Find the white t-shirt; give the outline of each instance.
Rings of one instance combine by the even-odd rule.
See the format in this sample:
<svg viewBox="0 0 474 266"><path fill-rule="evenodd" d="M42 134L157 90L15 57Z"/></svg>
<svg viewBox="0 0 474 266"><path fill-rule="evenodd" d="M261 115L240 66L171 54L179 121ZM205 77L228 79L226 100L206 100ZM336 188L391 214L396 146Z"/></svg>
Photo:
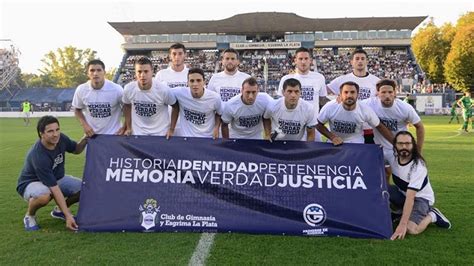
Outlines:
<svg viewBox="0 0 474 266"><path fill-rule="evenodd" d="M382 106L381 100L377 97L364 100L362 102L368 105L376 114L379 118L381 123L385 125L394 135L400 131L406 131L408 123L414 124L419 123L421 120L417 113L411 105L400 100L396 98L392 106L387 108ZM383 137L381 133L376 129L374 132L374 142L377 144L381 144L386 152L393 152L393 147L391 143Z"/></svg>
<svg viewBox="0 0 474 266"><path fill-rule="evenodd" d="M87 122L97 134L115 134L121 126L120 120L121 118L121 108L123 91L122 87L106 79L104 85L101 89L95 89L90 85L90 81L78 86L73 97L72 106L77 109L81 109Z"/></svg>
<svg viewBox="0 0 474 266"><path fill-rule="evenodd" d="M123 104L131 104L132 131L134 135L155 135L162 136L166 135L170 125L170 118L167 106L175 104L176 100L169 87L162 83L153 80L151 88L148 90L141 90L136 81L130 83L125 86L123 98Z"/></svg>
<svg viewBox="0 0 474 266"><path fill-rule="evenodd" d="M212 138L215 124L215 114L222 115L222 104L219 95L216 93L207 89L204 90L204 94L199 98L193 98L190 88L185 88L177 88L172 90L179 104L180 110L179 116L181 117L181 132L180 136L187 137L199 137Z"/></svg>
<svg viewBox="0 0 474 266"><path fill-rule="evenodd" d="M164 82L167 86L171 88L180 87L187 87L188 77L188 73L189 69L185 66L183 70L179 72L174 71L171 67L170 65L168 68L158 71L155 77L155 80L159 82Z"/></svg>
<svg viewBox="0 0 474 266"><path fill-rule="evenodd" d="M364 122L368 123L373 128L379 125L380 121L379 119L372 109L362 102L357 102L355 110L349 111L345 110L342 103L338 104L336 100L333 100L324 105L318 117L318 121L323 124L329 122L331 132L342 138L345 143L364 143L363 130L363 126Z"/></svg>
<svg viewBox="0 0 474 266"><path fill-rule="evenodd" d="M297 106L293 109L288 109L285 104L283 97L271 103L264 114L264 118L269 119L271 118L273 131L274 129L282 133L282 136L278 135L277 139L286 140L304 140L304 134L307 128L314 128L317 123L317 117L313 105L303 100L299 99Z"/></svg>
<svg viewBox="0 0 474 266"><path fill-rule="evenodd" d="M420 197L428 200L430 205L433 205L435 201L434 193L429 180L427 169L424 163L420 161L415 165L413 166L414 162L413 160L405 165L401 165L398 161L398 157L394 157L394 159L390 161L391 170L394 183L403 194L406 194L407 188L417 191L415 197Z"/></svg>
<svg viewBox="0 0 474 266"><path fill-rule="evenodd" d="M302 85L300 98L314 105L317 114L319 111L319 97L323 97L327 96L326 84L324 76L318 72L310 72L304 75L299 73L285 75L281 80L279 84L278 93L279 95L283 95L283 84L286 80L290 78L294 78L298 80Z"/></svg>
<svg viewBox="0 0 474 266"><path fill-rule="evenodd" d="M370 74L364 77L360 77L356 76L352 73L347 74L338 77L332 81L327 85L334 94L339 95L340 91L339 89L341 84L345 82L351 81L356 83L359 85L359 89L358 100L363 100L371 97L375 97L377 92L376 88L376 84L380 79L374 75Z"/></svg>
<svg viewBox="0 0 474 266"><path fill-rule="evenodd" d="M229 100L233 97L241 92L242 84L244 80L250 77L248 74L238 71L232 75L228 75L223 71L213 75L209 81L207 88L208 89L215 92L219 94L223 102L227 102Z"/></svg>
<svg viewBox="0 0 474 266"><path fill-rule="evenodd" d="M224 109L221 117L223 122L230 125L229 134L230 138L247 139L263 139L263 122L262 117L267 107L273 100L268 94L259 92L253 105L247 105L241 100L242 95L240 94L236 95L224 104Z"/></svg>

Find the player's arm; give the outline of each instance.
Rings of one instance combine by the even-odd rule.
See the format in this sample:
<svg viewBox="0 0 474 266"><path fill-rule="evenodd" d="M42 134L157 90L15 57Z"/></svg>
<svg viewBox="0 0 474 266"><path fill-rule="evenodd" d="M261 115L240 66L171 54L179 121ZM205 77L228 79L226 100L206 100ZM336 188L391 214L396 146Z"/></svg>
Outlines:
<svg viewBox="0 0 474 266"><path fill-rule="evenodd" d="M229 131L228 124L223 122L222 122L221 126L222 138L227 139L229 139Z"/></svg>
<svg viewBox="0 0 474 266"><path fill-rule="evenodd" d="M457 105L462 109L464 108L462 104L462 101L463 97L461 98L457 101Z"/></svg>
<svg viewBox="0 0 474 266"><path fill-rule="evenodd" d="M271 119L265 118L263 118L264 135L264 139L266 140L270 140L271 142L271 130L272 128L271 123Z"/></svg>
<svg viewBox="0 0 474 266"><path fill-rule="evenodd" d="M335 134L329 131L324 124L319 121L318 122L317 126L316 124L316 129L323 135L328 138L332 142L334 146L337 146L343 144L343 142L342 138L341 138Z"/></svg>
<svg viewBox="0 0 474 266"><path fill-rule="evenodd" d="M178 118L180 109L179 104L177 101L176 103L172 105L171 119L170 123L170 127L167 132L166 137L168 139L174 135L174 133Z"/></svg>
<svg viewBox="0 0 474 266"><path fill-rule="evenodd" d="M74 151L71 153L75 154L79 154L82 153L86 146L88 141L88 139L87 135L84 135L79 141L76 145L76 147Z"/></svg>
<svg viewBox="0 0 474 266"><path fill-rule="evenodd" d="M391 131L384 125L380 122L375 128L381 133L383 137L389 141L391 144L393 141L393 139L394 137Z"/></svg>
<svg viewBox="0 0 474 266"><path fill-rule="evenodd" d="M131 114L131 104L126 104L124 103L123 107L123 111L125 119L125 126L126 128L124 132L124 135L128 135L127 136L131 135L132 131Z"/></svg>
<svg viewBox="0 0 474 266"><path fill-rule="evenodd" d="M325 96L320 96L319 99L319 107L322 108L326 103L330 101L330 99Z"/></svg>
<svg viewBox="0 0 474 266"><path fill-rule="evenodd" d="M219 137L219 130L221 123L221 115L220 115L216 113L215 114L215 123L213 131L213 139L218 139Z"/></svg>
<svg viewBox="0 0 474 266"><path fill-rule="evenodd" d="M416 191L411 189L407 189L405 202L403 208L402 216L400 221L396 229L391 238L391 240L400 239L404 239L405 235L406 235L409 219L413 209L415 199Z"/></svg>
<svg viewBox="0 0 474 266"><path fill-rule="evenodd" d="M58 185L54 185L56 186L50 187L50 190L55 201L58 206L65 216L66 220L66 227L71 230L75 230L74 231L78 229L78 225L76 224L75 220L67 206L64 196L60 189Z"/></svg>
<svg viewBox="0 0 474 266"><path fill-rule="evenodd" d="M125 135L127 128L127 126L125 122L118 130L116 133L118 135ZM125 116L125 112L124 107L122 102L121 107L122 115Z"/></svg>
<svg viewBox="0 0 474 266"><path fill-rule="evenodd" d="M421 155L424 142L425 134L425 129L423 124L421 121L415 124L414 125L414 126L416 130L416 134L418 149L418 151Z"/></svg>
<svg viewBox="0 0 474 266"><path fill-rule="evenodd" d="M315 138L315 128L313 127L309 128L309 127L306 128L307 136L307 141L310 142L314 142Z"/></svg>
<svg viewBox="0 0 474 266"><path fill-rule="evenodd" d="M91 126L88 124L82 111L82 109L75 108L75 110L74 112L76 117L79 121L81 125L83 128L85 134L89 137L91 137L95 135L95 133Z"/></svg>

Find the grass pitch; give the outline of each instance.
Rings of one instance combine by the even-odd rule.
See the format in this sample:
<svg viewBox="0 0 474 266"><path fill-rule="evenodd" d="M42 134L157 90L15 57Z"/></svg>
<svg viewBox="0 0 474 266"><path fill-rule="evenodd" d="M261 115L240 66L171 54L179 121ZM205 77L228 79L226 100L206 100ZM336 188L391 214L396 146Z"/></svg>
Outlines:
<svg viewBox="0 0 474 266"><path fill-rule="evenodd" d="M474 133L460 133L458 124L448 124L449 117L422 117L426 130L424 155L427 160L430 178L435 193L436 201L435 205L450 219L453 225L451 230L440 229L432 225L420 236L408 236L404 241L373 240L344 238L279 236L236 234L217 234L206 264L213 265L232 264L273 265L324 264L474 264L474 213ZM37 120L32 119L32 125L24 127L22 119L5 119L0 119L0 264L146 264L187 265L201 234L189 233L73 233L66 230L62 221L54 219L49 216L53 203L37 212L37 216L42 229L37 232L24 232L22 220L27 205L16 192L16 182L28 150L37 139L35 127ZM76 155L67 154L66 173L82 177L84 154ZM82 137L82 131L77 121L72 118L60 118L62 132L74 139Z"/></svg>

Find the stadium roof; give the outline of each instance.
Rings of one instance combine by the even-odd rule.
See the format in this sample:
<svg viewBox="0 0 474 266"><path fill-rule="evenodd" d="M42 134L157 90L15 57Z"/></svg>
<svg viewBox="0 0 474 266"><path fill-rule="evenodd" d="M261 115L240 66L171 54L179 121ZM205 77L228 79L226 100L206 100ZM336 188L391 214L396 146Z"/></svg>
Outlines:
<svg viewBox="0 0 474 266"><path fill-rule="evenodd" d="M256 12L252 13L240 14L221 20L195 21L167 21L145 22L109 22L110 25L123 35L141 35L164 34L208 33L243 34L281 33L290 32L300 32L321 31L326 32L352 30L362 31L371 30L400 30L404 29L413 30L423 21L427 18L427 16L407 17L378 17L356 18L335 18L315 19L302 17L292 13L270 12Z"/></svg>

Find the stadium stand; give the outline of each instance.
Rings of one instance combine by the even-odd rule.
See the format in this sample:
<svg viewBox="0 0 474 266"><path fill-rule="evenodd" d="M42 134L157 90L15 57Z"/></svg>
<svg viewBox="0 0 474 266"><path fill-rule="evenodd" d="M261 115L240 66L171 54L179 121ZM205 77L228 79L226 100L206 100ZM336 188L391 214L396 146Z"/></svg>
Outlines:
<svg viewBox="0 0 474 266"><path fill-rule="evenodd" d="M411 32L427 17L391 17L315 19L304 18L291 13L261 12L236 15L228 19L207 21L141 22L109 22L110 25L123 35L125 41L122 45L125 52L113 81L123 86L134 79L134 63L139 57L148 56L153 63L155 73L169 66L168 47L175 42L182 42L187 47L187 57L185 63L190 67L201 67L205 72L206 83L212 74L221 71L220 53L227 48L233 48L239 51L241 64L239 70L255 77L263 90L274 96L279 84L281 77L293 71L293 55L296 49L301 46L312 49L314 59L312 69L324 74L327 84L336 77L351 71L350 54L355 48L362 47L369 53L368 71L380 78L391 78L397 80L401 92L414 94L433 93L450 94L442 104L454 98L454 91L446 84L432 84L424 78L424 74L416 63L411 47ZM19 90L10 84L8 91L0 91L0 110L18 110L20 103L27 98L39 109L69 110L75 89L25 89ZM0 54L0 75L9 71L6 67L8 60L18 63L13 55L18 51L3 49Z"/></svg>

